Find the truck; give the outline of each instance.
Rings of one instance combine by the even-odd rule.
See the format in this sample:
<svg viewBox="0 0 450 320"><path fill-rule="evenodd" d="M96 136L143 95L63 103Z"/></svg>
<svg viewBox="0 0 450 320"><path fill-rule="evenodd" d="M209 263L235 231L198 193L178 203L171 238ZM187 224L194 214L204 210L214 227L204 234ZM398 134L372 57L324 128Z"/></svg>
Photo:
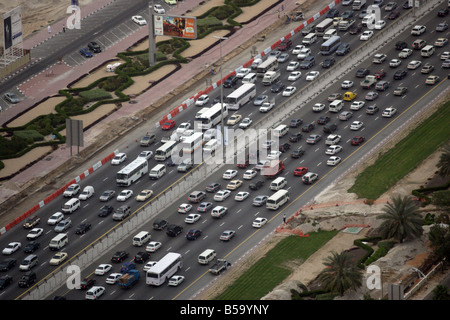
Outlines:
<svg viewBox="0 0 450 320"><path fill-rule="evenodd" d="M275 70L277 71L268 71L265 73L262 81L263 85L265 85L267 86L272 84L280 78L280 70Z"/></svg>
<svg viewBox="0 0 450 320"><path fill-rule="evenodd" d="M360 10L365 6L366 2L366 0L355 0L352 5L352 9L355 10Z"/></svg>
<svg viewBox="0 0 450 320"><path fill-rule="evenodd" d="M283 161L279 160L271 160L271 161L265 164L262 169L262 174L266 176L268 178L272 178L276 176L282 172L285 168Z"/></svg>
<svg viewBox="0 0 450 320"><path fill-rule="evenodd" d="M209 272L210 272L215 275L217 275L221 273L223 271L228 269L231 265L231 263L230 263L224 259L217 259L213 265L209 268Z"/></svg>
<svg viewBox="0 0 450 320"><path fill-rule="evenodd" d="M341 20L338 25L338 30L345 31L346 31L355 23L355 19L350 19L346 20Z"/></svg>
<svg viewBox="0 0 450 320"><path fill-rule="evenodd" d="M135 270L136 266L136 264L132 262L125 262L121 267L120 269L120 273L124 274L129 272L131 270Z"/></svg>
<svg viewBox="0 0 450 320"><path fill-rule="evenodd" d="M121 276L117 281L117 284L121 287L125 289L127 289L133 286L140 278L140 273L138 270L134 269L130 270Z"/></svg>
<svg viewBox="0 0 450 320"><path fill-rule="evenodd" d="M372 86L376 84L377 80L375 76L373 75L367 75L364 80L360 82L360 86L361 84L362 88L367 89L371 88Z"/></svg>

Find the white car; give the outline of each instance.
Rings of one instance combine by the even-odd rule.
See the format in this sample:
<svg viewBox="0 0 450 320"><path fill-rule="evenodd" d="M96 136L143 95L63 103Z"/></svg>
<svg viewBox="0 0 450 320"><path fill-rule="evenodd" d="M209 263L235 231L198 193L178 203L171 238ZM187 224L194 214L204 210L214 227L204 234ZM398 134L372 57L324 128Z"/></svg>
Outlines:
<svg viewBox="0 0 450 320"><path fill-rule="evenodd" d="M450 59L450 53L449 51L445 51L447 52L444 52L440 54L440 58L441 60L445 60Z"/></svg>
<svg viewBox="0 0 450 320"><path fill-rule="evenodd" d="M412 28L411 33L411 35L419 35L423 34L426 30L426 26L422 25L416 25Z"/></svg>
<svg viewBox="0 0 450 320"><path fill-rule="evenodd" d="M333 145L331 146L330 146L326 149L325 154L330 155L334 155L340 152L341 150L342 152L342 146L338 145Z"/></svg>
<svg viewBox="0 0 450 320"><path fill-rule="evenodd" d="M179 206L177 211L179 212L177 213L183 213L183 214L188 212L192 209L192 205L190 204L184 203Z"/></svg>
<svg viewBox="0 0 450 320"><path fill-rule="evenodd" d="M282 96L290 97L290 96L296 92L296 87L292 86L288 86L288 88L287 86L283 92L282 91Z"/></svg>
<svg viewBox="0 0 450 320"><path fill-rule="evenodd" d="M195 104L197 106L203 106L209 103L209 96L206 94L201 95L196 101Z"/></svg>
<svg viewBox="0 0 450 320"><path fill-rule="evenodd" d="M402 61L399 59L392 59L389 64L390 67L393 68L400 66L400 65Z"/></svg>
<svg viewBox="0 0 450 320"><path fill-rule="evenodd" d="M377 64L381 64L382 63L386 60L387 56L387 55L382 53L378 53L376 54L375 54L373 59L373 63Z"/></svg>
<svg viewBox="0 0 450 320"><path fill-rule="evenodd" d="M242 116L243 115L238 114L234 114L230 116L230 117L227 121L227 125L231 126L236 125L240 120L241 122Z"/></svg>
<svg viewBox="0 0 450 320"><path fill-rule="evenodd" d="M77 195L80 191L81 190L80 185L76 184L70 184L66 189L63 194L64 197L73 197Z"/></svg>
<svg viewBox="0 0 450 320"><path fill-rule="evenodd" d="M327 165L332 166L334 166L338 164L341 160L341 158L337 156L331 156L327 161Z"/></svg>
<svg viewBox="0 0 450 320"><path fill-rule="evenodd" d="M373 31L369 30L364 31L361 35L360 38L361 41L366 41L370 39L373 35Z"/></svg>
<svg viewBox="0 0 450 320"><path fill-rule="evenodd" d="M249 68L241 68L236 75L237 78L241 79L245 77L245 76L251 72L251 69Z"/></svg>
<svg viewBox="0 0 450 320"><path fill-rule="evenodd" d="M405 48L401 50L399 54L398 53L399 58L404 59L405 59L412 55L413 51L414 50L407 48Z"/></svg>
<svg viewBox="0 0 450 320"><path fill-rule="evenodd" d="M159 4L154 4L153 8L155 13L161 14L165 14L165 9Z"/></svg>
<svg viewBox="0 0 450 320"><path fill-rule="evenodd" d="M95 270L94 274L97 275L104 275L109 272L112 268L112 265L110 264L100 264Z"/></svg>
<svg viewBox="0 0 450 320"><path fill-rule="evenodd" d="M188 122L184 122L186 123L181 123L179 126L176 130L177 133L181 134L185 132L187 130L191 128L191 124Z"/></svg>
<svg viewBox="0 0 450 320"><path fill-rule="evenodd" d="M307 73L306 78L307 81L312 81L316 79L319 75L320 74L319 71L311 71Z"/></svg>
<svg viewBox="0 0 450 320"><path fill-rule="evenodd" d="M151 269L151 267L152 267L158 262L156 261L151 261L147 262L143 268L144 273L145 272Z"/></svg>
<svg viewBox="0 0 450 320"><path fill-rule="evenodd" d="M354 84L354 82L349 80L346 80L342 82L341 87L341 88L346 89L351 88Z"/></svg>
<svg viewBox="0 0 450 320"><path fill-rule="evenodd" d="M380 20L376 22L374 27L376 30L380 30L384 28L386 25L386 21L382 20Z"/></svg>
<svg viewBox="0 0 450 320"><path fill-rule="evenodd" d="M273 160L277 160L282 153L282 152L277 150L273 150L267 155L267 159Z"/></svg>
<svg viewBox="0 0 450 320"><path fill-rule="evenodd" d="M301 77L302 73L299 71L293 71L293 73L292 71L288 77L288 81L295 81L299 79Z"/></svg>
<svg viewBox="0 0 450 320"><path fill-rule="evenodd" d="M422 62L417 60L412 60L414 61L409 62L407 66L407 68L412 70L416 69L421 66Z"/></svg>
<svg viewBox="0 0 450 320"><path fill-rule="evenodd" d="M2 253L5 255L10 255L12 254L21 248L21 243L19 242L11 242L3 249Z"/></svg>
<svg viewBox="0 0 450 320"><path fill-rule="evenodd" d="M263 227L267 222L268 220L267 218L259 217L255 219L252 224L252 227L259 228Z"/></svg>
<svg viewBox="0 0 450 320"><path fill-rule="evenodd" d="M59 212L57 212L51 216L47 221L47 224L51 225L55 225L59 222L64 219L64 217L63 213Z"/></svg>
<svg viewBox="0 0 450 320"><path fill-rule="evenodd" d="M230 169L225 171L222 177L223 177L223 179L229 180L233 179L237 174L238 172L239 171Z"/></svg>
<svg viewBox="0 0 450 320"><path fill-rule="evenodd" d="M26 237L27 237L28 240L33 240L37 238L43 234L44 229L42 228L32 228L34 229L30 230Z"/></svg>
<svg viewBox="0 0 450 320"><path fill-rule="evenodd" d="M200 219L201 215L196 213L192 213L188 215L184 220L185 223L192 224L196 222Z"/></svg>
<svg viewBox="0 0 450 320"><path fill-rule="evenodd" d="M360 129L361 127L362 129L363 123L364 122L358 121L353 121L351 125L350 126L350 130L356 131Z"/></svg>
<svg viewBox="0 0 450 320"><path fill-rule="evenodd" d="M292 54L297 55L299 54L301 50L305 48L305 46L303 45L296 45L292 51Z"/></svg>
<svg viewBox="0 0 450 320"><path fill-rule="evenodd" d="M171 286L177 286L183 282L185 278L184 276L178 275L173 275L169 280L168 285Z"/></svg>
<svg viewBox="0 0 450 320"><path fill-rule="evenodd" d="M298 61L291 61L287 66L286 70L289 71L294 71L299 68L300 64Z"/></svg>
<svg viewBox="0 0 450 320"><path fill-rule="evenodd" d="M325 109L325 104L320 103L316 103L313 107L314 108L312 108L314 112L319 112Z"/></svg>
<svg viewBox="0 0 450 320"><path fill-rule="evenodd" d="M125 201L130 198L133 194L133 191L128 189L124 190L122 190L117 197L117 201L121 201L121 202Z"/></svg>
<svg viewBox="0 0 450 320"><path fill-rule="evenodd" d="M365 101L353 101L351 105L350 106L350 110L355 110L355 111L359 110L364 107L365 103Z"/></svg>
<svg viewBox="0 0 450 320"><path fill-rule="evenodd" d="M150 160L152 158L153 154L153 152L151 151L145 150L147 151L142 151L138 156L137 158L141 158L143 159Z"/></svg>
<svg viewBox="0 0 450 320"><path fill-rule="evenodd" d="M115 284L117 281L122 275L121 273L113 273L111 274L106 278L105 282L108 284Z"/></svg>
<svg viewBox="0 0 450 320"><path fill-rule="evenodd" d="M393 116L396 112L397 110L395 108L389 107L385 109L382 114L382 117L386 117L389 118Z"/></svg>
<svg viewBox="0 0 450 320"><path fill-rule="evenodd" d="M223 201L227 199L231 194L231 191L229 190L219 190L219 191L215 193L214 198L213 196L214 201Z"/></svg>
<svg viewBox="0 0 450 320"><path fill-rule="evenodd" d="M142 16L136 15L137 16L132 16L131 20L141 26L147 24L147 22Z"/></svg>
<svg viewBox="0 0 450 320"><path fill-rule="evenodd" d="M111 160L111 164L114 165L118 165L125 161L127 158L126 154L124 153L119 153Z"/></svg>
<svg viewBox="0 0 450 320"><path fill-rule="evenodd" d="M243 179L248 180L252 179L253 178L257 175L257 171L253 169L252 169L245 171L243 175Z"/></svg>
<svg viewBox="0 0 450 320"><path fill-rule="evenodd" d="M260 112L264 113L268 112L274 108L275 104L271 102L267 102L263 103L261 107L259 109Z"/></svg>
<svg viewBox="0 0 450 320"><path fill-rule="evenodd" d="M68 255L66 252L58 252L50 259L49 264L52 265L59 265L67 259Z"/></svg>
<svg viewBox="0 0 450 320"><path fill-rule="evenodd" d="M239 128L244 129L248 128L252 123L252 120L249 118L244 118L239 125Z"/></svg>
<svg viewBox="0 0 450 320"><path fill-rule="evenodd" d="M302 48L304 49L300 50L299 54L297 55L297 59L302 60L303 60L308 56L311 54L311 49L309 48Z"/></svg>
<svg viewBox="0 0 450 320"><path fill-rule="evenodd" d="M244 191L240 191L242 192L238 192L235 196L234 199L237 201L243 201L249 197L249 192Z"/></svg>
<svg viewBox="0 0 450 320"><path fill-rule="evenodd" d="M162 243L157 241L151 241L151 243L150 241L146 247L146 251L149 252L154 252L158 250L162 245Z"/></svg>

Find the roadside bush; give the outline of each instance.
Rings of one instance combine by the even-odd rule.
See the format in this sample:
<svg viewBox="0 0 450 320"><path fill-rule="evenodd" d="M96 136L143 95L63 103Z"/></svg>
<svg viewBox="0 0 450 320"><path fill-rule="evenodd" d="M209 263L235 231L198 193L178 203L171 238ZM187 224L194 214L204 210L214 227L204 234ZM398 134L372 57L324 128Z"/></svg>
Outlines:
<svg viewBox="0 0 450 320"><path fill-rule="evenodd" d="M35 141L42 141L44 138L45 137L36 130L15 130L13 134L26 140L30 144Z"/></svg>
<svg viewBox="0 0 450 320"><path fill-rule="evenodd" d="M106 91L105 90L100 88L101 89L94 89L86 91L81 91L79 94L79 96L87 100L88 101L95 101L107 99L111 99L112 98L111 94Z"/></svg>

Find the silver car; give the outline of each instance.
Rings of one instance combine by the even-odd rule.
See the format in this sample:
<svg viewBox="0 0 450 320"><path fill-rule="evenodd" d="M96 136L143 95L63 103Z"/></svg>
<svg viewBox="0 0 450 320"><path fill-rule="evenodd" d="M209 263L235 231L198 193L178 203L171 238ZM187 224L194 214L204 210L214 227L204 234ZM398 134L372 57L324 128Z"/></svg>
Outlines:
<svg viewBox="0 0 450 320"><path fill-rule="evenodd" d="M261 206L265 205L266 201L267 203L268 196L264 195L259 195L253 199L253 206Z"/></svg>
<svg viewBox="0 0 450 320"><path fill-rule="evenodd" d="M55 232L63 232L70 228L72 226L71 221L69 218L64 220L63 220L58 223L54 228Z"/></svg>

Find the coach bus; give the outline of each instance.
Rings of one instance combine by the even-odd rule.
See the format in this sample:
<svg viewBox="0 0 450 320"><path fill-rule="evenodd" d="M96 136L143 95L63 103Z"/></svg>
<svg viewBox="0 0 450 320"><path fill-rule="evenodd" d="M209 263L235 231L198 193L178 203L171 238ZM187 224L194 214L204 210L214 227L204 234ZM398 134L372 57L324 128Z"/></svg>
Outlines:
<svg viewBox="0 0 450 320"><path fill-rule="evenodd" d="M276 70L278 67L278 61L276 57L268 57L267 60L266 60L259 65L258 64L257 71L257 77L263 77L266 72Z"/></svg>
<svg viewBox="0 0 450 320"><path fill-rule="evenodd" d="M222 108L221 103L216 103L216 104L212 106L209 110L202 114L199 119L196 120L201 122L199 127L203 130L207 130L212 128L214 127L221 122L222 112ZM228 113L228 109L226 105L224 103L223 108L223 116L224 120L227 117Z"/></svg>
<svg viewBox="0 0 450 320"><path fill-rule="evenodd" d="M167 142L156 150L155 153L155 160L160 161L164 161L169 158L170 158L172 151L175 147L178 142L173 140Z"/></svg>
<svg viewBox="0 0 450 320"><path fill-rule="evenodd" d="M224 102L229 110L239 110L241 106L245 105L248 102L256 96L256 85L253 83L247 83L243 84L225 98Z"/></svg>
<svg viewBox="0 0 450 320"><path fill-rule="evenodd" d="M176 272L183 267L183 258L181 254L172 252L169 252L160 260L146 272L146 284L149 285L160 286Z"/></svg>
<svg viewBox="0 0 450 320"><path fill-rule="evenodd" d="M323 55L330 55L334 53L337 49L341 43L341 39L340 36L333 36L322 44L320 48L320 53Z"/></svg>
<svg viewBox="0 0 450 320"><path fill-rule="evenodd" d="M125 167L118 171L116 177L116 182L118 186L130 186L130 185L148 172L148 163L146 159L136 159Z"/></svg>
<svg viewBox="0 0 450 320"><path fill-rule="evenodd" d="M315 32L317 36L323 36L327 30L328 30L333 27L333 19L329 18L327 18L324 20L316 26L315 31Z"/></svg>

